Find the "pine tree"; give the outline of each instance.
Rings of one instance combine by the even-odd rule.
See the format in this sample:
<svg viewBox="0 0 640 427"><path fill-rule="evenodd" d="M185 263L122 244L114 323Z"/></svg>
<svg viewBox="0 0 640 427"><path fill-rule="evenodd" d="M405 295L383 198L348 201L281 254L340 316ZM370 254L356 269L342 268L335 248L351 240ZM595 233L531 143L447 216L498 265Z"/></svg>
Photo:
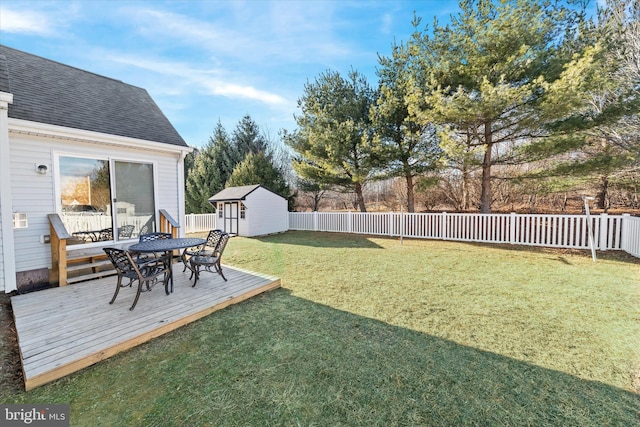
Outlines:
<svg viewBox="0 0 640 427"><path fill-rule="evenodd" d="M355 192L358 206L362 212L366 211L363 193L363 185L372 178L372 172L374 165L374 154L371 147L373 133L369 113L376 96L362 75L355 71L351 71L348 78L343 78L339 73L329 71L322 73L314 82L305 84L303 97L298 100L298 107L303 111L296 119L299 128L294 132L285 136L285 141L300 157L293 165L294 169L301 177L312 180L318 183L342 188Z"/></svg>
<svg viewBox="0 0 640 427"><path fill-rule="evenodd" d="M187 213L206 213L213 212L213 206L208 202L209 198L223 189L236 164L233 159L233 153L228 135L219 121L213 135L208 143L195 158L194 164L187 178L186 185L185 201Z"/></svg>
<svg viewBox="0 0 640 427"><path fill-rule="evenodd" d="M418 177L429 171L434 171L439 167L442 153L433 124L419 122L415 116L409 112L407 97L411 89L412 78L416 78L415 68L418 64L406 45L394 45L391 57L379 57L380 68L377 73L380 79L378 99L371 112L375 135L373 142L373 148L376 154L376 164L382 171L381 178L402 177L406 181L407 197L407 212L415 212L414 190Z"/></svg>
<svg viewBox="0 0 640 427"><path fill-rule="evenodd" d="M549 152L558 152L563 155L557 157L554 163L531 173L531 177L554 179L565 177L569 181L589 181L591 187L595 189L597 207L606 211L609 206L609 189L619 181L625 187L630 176L640 168L640 116L640 64L638 52L640 45L640 2L632 0L609 0L604 8L600 8L597 26L585 28L581 39L586 51L593 53L567 65L563 73L572 78L557 81L562 84L550 85L549 109L562 105L568 99L576 99L580 102L579 106L549 125L551 133L543 142L531 144L522 151L532 159L546 157ZM564 154L564 147L571 147L569 154Z"/></svg>
<svg viewBox="0 0 640 427"><path fill-rule="evenodd" d="M293 204L293 200L290 189L286 182L284 177L280 171L262 151L258 153L249 153L242 162L235 167L225 186L229 187L259 184L289 200L290 210Z"/></svg>
<svg viewBox="0 0 640 427"><path fill-rule="evenodd" d="M262 153L268 154L268 145L266 140L260 131L259 127L249 115L245 115L238 123L232 135L232 143L234 150L233 158L239 163L243 161L248 154L253 153L253 154Z"/></svg>
<svg viewBox="0 0 640 427"><path fill-rule="evenodd" d="M579 93L580 84L566 67L572 63L587 67L592 64L590 55L577 40L585 11L569 9L561 1L519 0L507 0L499 2L487 0L465 0L460 2L461 13L451 17L451 23L443 27L434 22L433 37L416 32L409 42L420 57L425 78L417 78L410 99L410 109L424 123L434 123L440 126L443 138L451 144L461 143L482 150L481 212L490 212L492 199L491 186L492 166L516 161L508 148L512 144L522 144L543 136L548 132L546 125L580 106L577 98L572 95ZM563 86L568 91L558 103L545 102Z"/></svg>

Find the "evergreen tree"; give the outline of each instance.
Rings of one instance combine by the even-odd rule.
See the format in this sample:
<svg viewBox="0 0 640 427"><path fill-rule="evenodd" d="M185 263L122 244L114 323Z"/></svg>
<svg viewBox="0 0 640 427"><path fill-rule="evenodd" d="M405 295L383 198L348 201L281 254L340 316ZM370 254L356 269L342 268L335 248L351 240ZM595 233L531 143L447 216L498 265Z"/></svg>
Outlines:
<svg viewBox="0 0 640 427"><path fill-rule="evenodd" d="M184 163L184 174L185 186L187 181L189 174L191 170L194 166L196 157L197 157L200 152L201 151L197 148L193 148L193 151L192 151L185 156Z"/></svg>
<svg viewBox="0 0 640 427"><path fill-rule="evenodd" d="M195 159L193 168L191 169L186 182L185 204L187 213L206 213L213 212L213 206L208 202L209 198L223 189L236 163L233 159L233 152L228 135L219 121L217 126L207 145L200 152Z"/></svg>
<svg viewBox="0 0 640 427"><path fill-rule="evenodd" d="M442 154L434 125L425 123L420 123L415 116L408 111L407 96L411 89L412 79L418 76L414 69L418 66L408 47L401 45L394 45L391 57L379 57L380 68L377 73L380 79L378 99L371 112L375 133L373 146L377 156L377 166L383 170L382 178L403 177L406 183L407 193L407 212L415 212L414 189L417 183L415 179L426 172L437 170Z"/></svg>
<svg viewBox="0 0 640 427"><path fill-rule="evenodd" d="M578 69L588 71L595 53L581 50L582 45L576 41L580 34L584 11L568 9L562 1L520 0L506 0L499 2L487 0L464 0L460 2L461 13L451 17L451 23L443 27L434 22L433 37L415 32L409 43L420 59L427 78L416 78L409 102L409 112L414 112L423 124L435 123L441 126L444 145L467 144L470 149L481 148L482 155L481 212L490 212L492 199L491 186L492 166L516 161L508 148L512 144L523 144L545 135L547 124L581 106L575 96L588 84L589 73L578 76L586 78L582 83L574 73ZM567 91L558 103L546 102L563 88Z"/></svg>
<svg viewBox="0 0 640 427"><path fill-rule="evenodd" d="M565 145L573 148L568 155L559 156L553 164L529 175L536 178L566 177L570 181L586 178L595 189L597 207L606 210L609 206L609 188L620 180L622 185L627 185L628 177L640 169L640 119L638 113L640 106L640 64L638 53L640 42L640 3L633 0L609 0L604 8L599 9L599 18L597 26L585 29L581 40L586 50L594 52L592 62L576 61L567 66L565 72L572 72L581 84L580 91L572 97L581 100L580 108L574 110L550 124L551 134L543 144L533 144L524 151L534 159L545 156L551 146L553 151L561 151ZM555 91L555 97L550 97L549 102L553 107L566 101L568 92L575 92L574 88L561 85Z"/></svg>
<svg viewBox="0 0 640 427"><path fill-rule="evenodd" d="M234 150L233 158L238 163L242 162L248 154L253 153L253 154L262 153L269 155L267 142L265 138L261 133L259 127L249 115L245 115L238 123L232 135L232 143Z"/></svg>
<svg viewBox="0 0 640 427"><path fill-rule="evenodd" d="M242 162L235 167L227 182L226 187L230 187L259 184L289 200L289 209L291 210L294 201L290 190L280 170L274 166L270 159L262 152L258 153L249 153Z"/></svg>
<svg viewBox="0 0 640 427"><path fill-rule="evenodd" d="M322 184L341 187L355 192L357 204L362 212L366 211L363 193L363 185L371 179L374 163L374 154L371 147L372 141L372 128L369 111L376 97L375 91L370 88L365 78L356 71L351 71L347 80L335 72L328 71L323 73L312 83L305 84L303 97L298 100L298 106L303 113L295 118L299 129L293 133L285 135L285 141L300 157L293 165L294 169L302 177Z"/></svg>

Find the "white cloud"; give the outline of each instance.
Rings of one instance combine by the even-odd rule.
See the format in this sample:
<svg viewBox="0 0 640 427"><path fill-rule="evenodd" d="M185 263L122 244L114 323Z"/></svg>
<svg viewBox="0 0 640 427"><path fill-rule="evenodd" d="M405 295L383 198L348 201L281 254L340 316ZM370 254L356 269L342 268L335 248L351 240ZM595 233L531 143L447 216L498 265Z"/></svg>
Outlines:
<svg viewBox="0 0 640 427"><path fill-rule="evenodd" d="M126 15L134 20L137 30L146 37L155 38L161 37L170 44L179 43L203 49L218 57L236 58L244 62L261 62L292 61L303 63L318 61L327 62L336 57L347 57L353 53L346 42L335 40L331 3L309 3L299 4L294 2L252 3L247 4L232 2L225 10L226 3L213 3L221 7L207 19L199 19L177 13L151 9L126 9ZM253 10L257 7L267 10Z"/></svg>
<svg viewBox="0 0 640 427"><path fill-rule="evenodd" d="M0 7L0 30L10 33L47 35L54 32L53 24L45 14L34 11L17 11L8 9L4 7Z"/></svg>
<svg viewBox="0 0 640 427"><path fill-rule="evenodd" d="M190 83L206 89L210 94L232 98L240 98L254 100L273 106L280 106L288 104L287 100L278 94L258 89L252 86L229 81L223 77L223 72L217 69L209 70L196 69L184 63L149 59L143 59L131 56L110 54L108 57L104 58L114 62L126 64L151 71L155 73L177 77L184 79L181 83Z"/></svg>
<svg viewBox="0 0 640 427"><path fill-rule="evenodd" d="M382 15L381 22L381 27L380 31L384 34L392 34L393 24L393 17L391 13L386 13Z"/></svg>

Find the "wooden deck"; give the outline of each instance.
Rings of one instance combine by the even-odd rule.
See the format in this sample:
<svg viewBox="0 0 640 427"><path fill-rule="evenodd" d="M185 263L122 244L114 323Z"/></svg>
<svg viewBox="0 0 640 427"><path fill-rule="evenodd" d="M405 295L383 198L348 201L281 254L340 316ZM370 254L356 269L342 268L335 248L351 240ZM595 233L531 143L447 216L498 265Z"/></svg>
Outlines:
<svg viewBox="0 0 640 427"><path fill-rule="evenodd" d="M122 288L114 305L107 304L115 291L116 276L16 296L11 298L24 374L26 391L65 376L208 315L215 311L273 289L280 287L280 279L223 265L227 283L218 274L202 273L196 287L192 289L188 271L182 274L182 264L174 264L174 292L167 297L161 283L153 288L152 292L142 293L134 311L129 310L135 295L135 289Z"/></svg>

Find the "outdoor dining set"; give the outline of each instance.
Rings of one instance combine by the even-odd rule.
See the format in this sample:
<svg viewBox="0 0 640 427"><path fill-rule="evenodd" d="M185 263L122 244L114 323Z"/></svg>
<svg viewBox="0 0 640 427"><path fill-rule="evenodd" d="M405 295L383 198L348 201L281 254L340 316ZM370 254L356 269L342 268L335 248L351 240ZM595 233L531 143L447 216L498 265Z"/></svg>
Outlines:
<svg viewBox="0 0 640 427"><path fill-rule="evenodd" d="M121 287L132 287L137 280L137 291L130 310L134 309L142 292L150 291L155 284L163 283L167 295L173 292L173 274L174 250L183 250L179 258L184 266L183 273L188 269L192 272L190 278L194 280L192 287L196 286L202 271L217 273L227 282L220 265L221 258L230 236L221 230L211 230L206 239L198 238L175 238L169 233L157 232L140 235L138 243L132 245L127 249L108 247L103 249L116 269L117 275L117 283L115 292L109 304L114 304Z"/></svg>

